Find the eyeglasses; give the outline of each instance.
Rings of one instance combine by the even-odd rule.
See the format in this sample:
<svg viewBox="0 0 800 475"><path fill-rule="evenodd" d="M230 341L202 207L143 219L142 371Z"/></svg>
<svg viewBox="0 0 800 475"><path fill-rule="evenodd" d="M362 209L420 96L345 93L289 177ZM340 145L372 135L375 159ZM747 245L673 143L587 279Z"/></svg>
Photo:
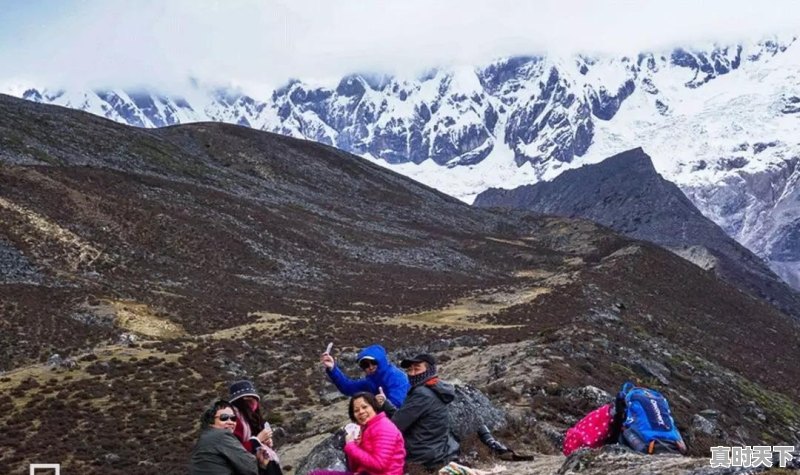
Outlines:
<svg viewBox="0 0 800 475"><path fill-rule="evenodd" d="M229 414L223 413L218 416L218 419L223 422L230 421L236 421L238 417L234 414Z"/></svg>
<svg viewBox="0 0 800 475"><path fill-rule="evenodd" d="M366 359L362 359L359 363L359 367L363 370L365 370L373 366L377 366L377 364L374 360Z"/></svg>

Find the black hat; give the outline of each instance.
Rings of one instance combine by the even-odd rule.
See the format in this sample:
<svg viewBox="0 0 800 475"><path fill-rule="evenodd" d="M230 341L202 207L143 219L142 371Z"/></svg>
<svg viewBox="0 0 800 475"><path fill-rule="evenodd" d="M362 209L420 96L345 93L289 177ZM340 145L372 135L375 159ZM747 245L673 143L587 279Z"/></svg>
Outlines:
<svg viewBox="0 0 800 475"><path fill-rule="evenodd" d="M243 381L238 381L231 384L229 390L230 394L229 398L229 402L234 402L235 400L245 396L251 396L257 398L260 402L260 397L257 393L253 383L247 380L241 380Z"/></svg>
<svg viewBox="0 0 800 475"><path fill-rule="evenodd" d="M400 364L401 367L405 369L409 367L414 363L425 362L431 367L436 365L436 361L434 357L430 354L422 353L424 354L419 354L412 358L408 359L403 359Z"/></svg>

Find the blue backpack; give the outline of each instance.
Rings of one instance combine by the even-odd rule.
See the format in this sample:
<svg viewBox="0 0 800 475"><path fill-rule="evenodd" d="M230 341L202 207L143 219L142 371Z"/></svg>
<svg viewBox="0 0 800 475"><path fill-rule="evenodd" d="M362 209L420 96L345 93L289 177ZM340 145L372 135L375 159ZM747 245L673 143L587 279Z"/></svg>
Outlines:
<svg viewBox="0 0 800 475"><path fill-rule="evenodd" d="M647 388L635 387L633 383L627 382L622 387L619 397L624 397L625 405L625 418L622 424L620 440L636 451L649 454L660 453L686 453L687 448L676 426L667 401L665 397L657 391Z"/></svg>

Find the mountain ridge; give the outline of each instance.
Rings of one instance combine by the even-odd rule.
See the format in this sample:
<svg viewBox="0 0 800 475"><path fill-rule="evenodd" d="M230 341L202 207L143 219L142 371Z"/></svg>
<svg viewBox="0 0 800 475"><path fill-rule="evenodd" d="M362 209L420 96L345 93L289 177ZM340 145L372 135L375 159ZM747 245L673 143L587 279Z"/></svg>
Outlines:
<svg viewBox="0 0 800 475"><path fill-rule="evenodd" d="M501 207L523 209L545 214L584 218L609 227L629 237L646 240L665 247L706 269L711 269L721 278L732 283L757 298L763 298L796 318L800 318L800 294L787 285L760 259L728 236L721 228L704 216L676 186L658 174L650 158L640 147L608 158L602 162L567 171L550 181L520 187L512 190L490 189L477 196L474 205L480 207Z"/></svg>
<svg viewBox="0 0 800 475"><path fill-rule="evenodd" d="M702 212L770 265L787 282L800 289L800 255L796 244L800 215L789 185L799 178L795 165L800 158L800 144L793 133L800 104L800 86L797 82L800 49L794 35L738 44L690 46L629 56L605 57L528 55L501 59L482 66L432 70L416 78L363 74L347 75L336 84L316 85L293 79L261 99L231 89L205 86L195 79L182 95L161 94L157 91L110 89L89 91L15 87L14 93L26 99L74 107L132 125L155 127L208 120L232 123L325 143L359 155L470 203L478 193L493 186L511 188L554 178L564 170L599 160L641 145L652 155L658 171L677 184ZM762 182L787 190L776 197Z"/></svg>

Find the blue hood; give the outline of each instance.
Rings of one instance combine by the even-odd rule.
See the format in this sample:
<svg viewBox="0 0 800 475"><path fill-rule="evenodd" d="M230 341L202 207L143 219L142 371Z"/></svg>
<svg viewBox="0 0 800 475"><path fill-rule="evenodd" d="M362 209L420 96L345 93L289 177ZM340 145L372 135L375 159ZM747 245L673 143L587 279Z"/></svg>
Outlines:
<svg viewBox="0 0 800 475"><path fill-rule="evenodd" d="M380 373L386 370L390 365L387 356L386 350L380 345L374 344L363 349L359 352L357 357L358 361L365 357L369 357L374 359L378 366L377 372Z"/></svg>
<svg viewBox="0 0 800 475"><path fill-rule="evenodd" d="M410 388L408 378L404 372L392 364L388 359L386 350L380 345L375 344L367 347L360 351L357 356L358 360L368 357L374 359L377 364L377 370L372 374L353 380L346 376L337 365L326 371L332 381L343 394L351 396L359 392L366 391L377 395L379 388L383 388L388 400L396 407L401 407Z"/></svg>

